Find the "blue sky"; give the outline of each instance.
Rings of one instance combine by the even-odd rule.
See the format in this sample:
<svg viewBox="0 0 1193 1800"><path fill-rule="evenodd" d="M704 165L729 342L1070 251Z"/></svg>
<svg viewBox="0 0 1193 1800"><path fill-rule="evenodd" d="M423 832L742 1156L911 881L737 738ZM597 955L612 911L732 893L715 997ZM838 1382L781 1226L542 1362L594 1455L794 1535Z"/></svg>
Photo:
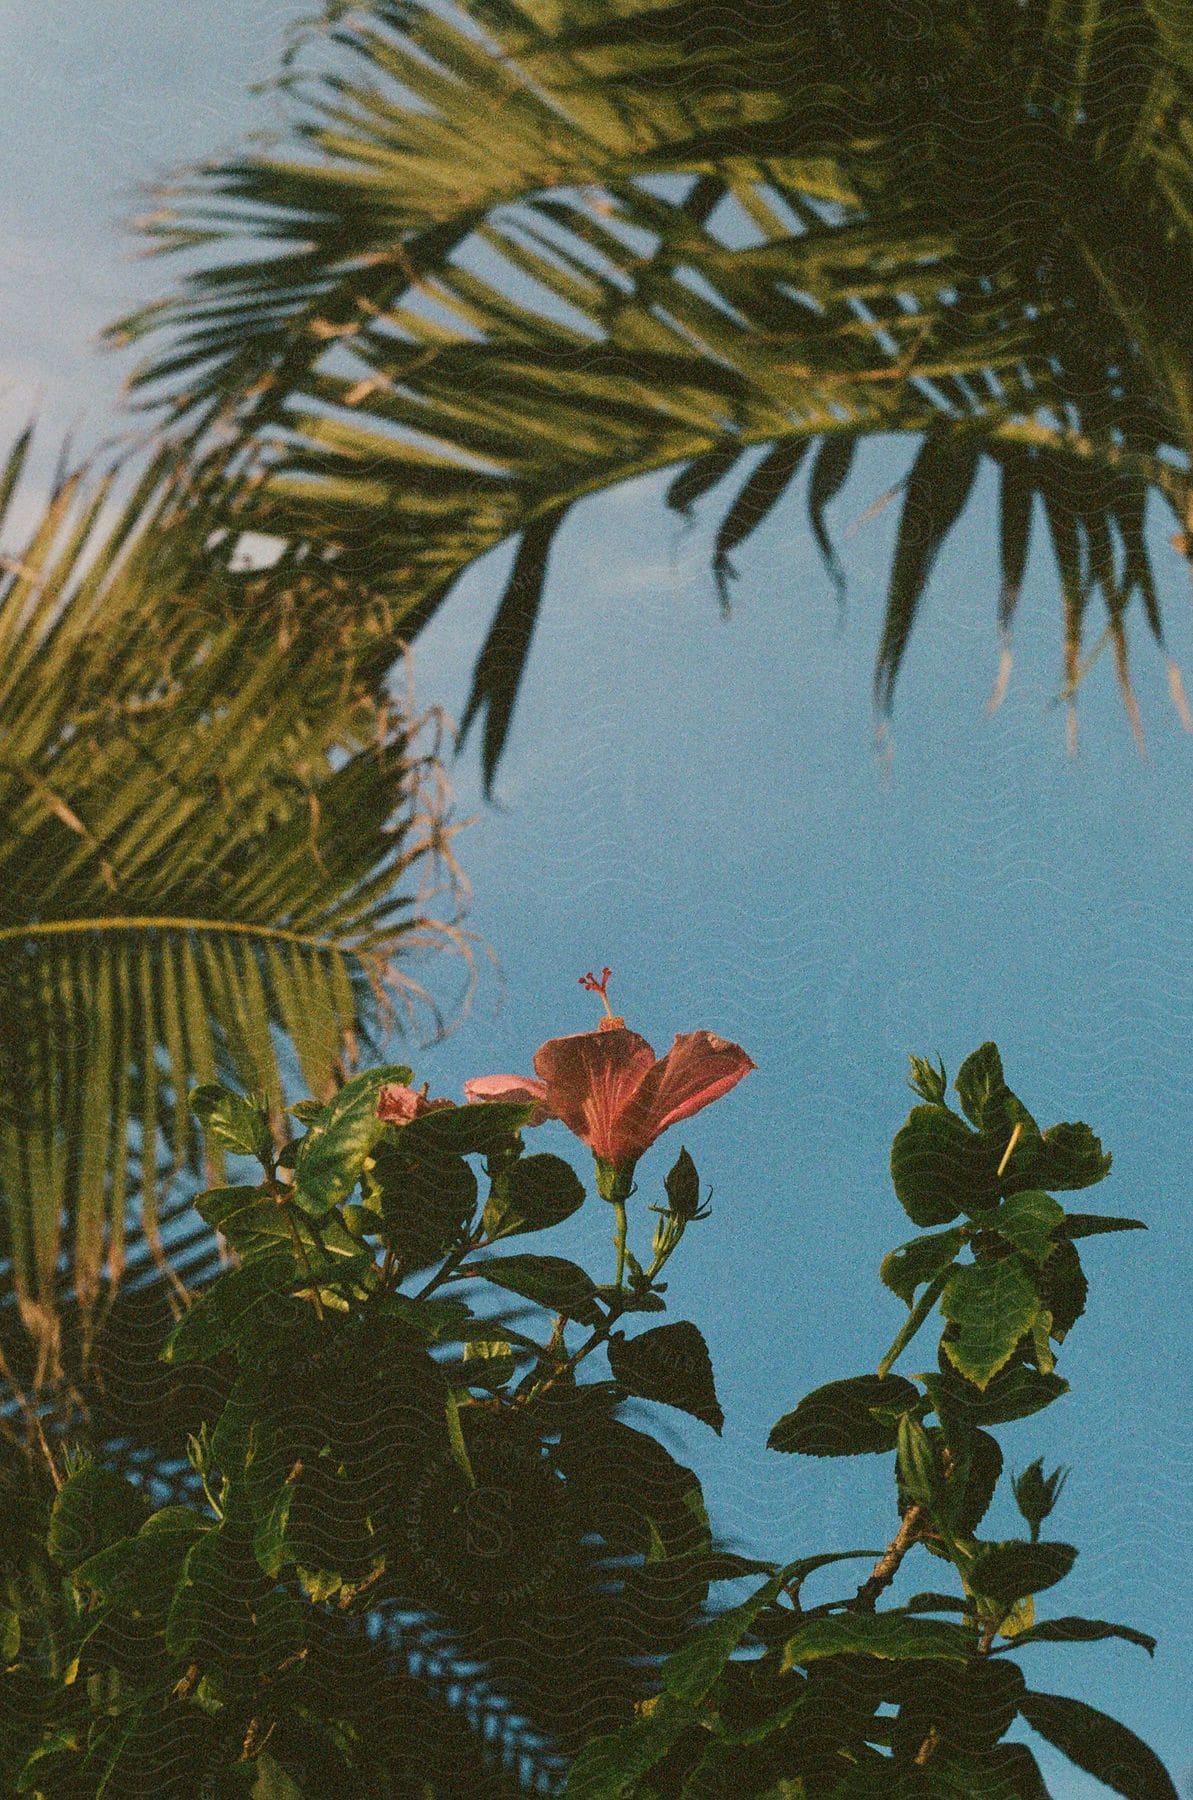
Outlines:
<svg viewBox="0 0 1193 1800"><path fill-rule="evenodd" d="M1189 1097L1193 1089L1189 779L1193 750L1168 701L1163 661L1137 629L1136 672L1150 755L1138 757L1104 659L1082 693L1080 754L1068 759L1058 708L1060 612L1048 561L1037 544L1017 628L1015 674L1001 712L983 712L997 666L990 494L981 490L937 569L900 686L889 770L875 750L868 691L896 509L865 525L847 545L850 599L842 621L795 499L779 509L742 555L732 619L722 622L707 565L716 496L686 533L664 509L655 477L584 505L556 541L542 619L493 808L481 805L474 755L456 765L461 812L479 815L458 844L476 893L470 923L500 957L467 1021L419 1062L434 1091L456 1096L466 1074L527 1069L539 1041L595 1022L576 977L589 966L613 966L615 1007L661 1051L675 1032L706 1026L743 1043L759 1067L732 1095L664 1141L638 1171L646 1200L684 1141L715 1191L713 1219L691 1231L671 1269L673 1311L705 1326L728 1421L723 1440L674 1414L667 1428L703 1477L715 1520L750 1548L778 1556L885 1541L893 1526L887 1462L816 1463L765 1453L768 1425L820 1381L873 1368L902 1316L875 1273L883 1252L912 1234L889 1189L888 1144L912 1099L903 1085L908 1051L942 1055L950 1072L985 1037L999 1041L1011 1080L1040 1119L1088 1118L1117 1159L1091 1205L1144 1217L1150 1232L1090 1243L1091 1305L1060 1357L1074 1391L1047 1413L1001 1432L1011 1468L1039 1455L1074 1467L1054 1528L1082 1548L1062 1609L1138 1624L1162 1640L1154 1665L1129 1644L1025 1652L1030 1680L1104 1705L1155 1743L1179 1779L1193 1762L1189 1669ZM149 0L46 1L0 21L0 56L12 121L0 149L0 426L8 436L36 408L45 422L44 472L63 428L91 444L114 429L122 363L91 343L104 321L158 289L169 268L135 261L117 222L138 208L135 183L278 116L244 90L270 73L294 9L288 0L195 0L184 9ZM503 551L474 569L417 648L418 696L461 714L473 658L509 566ZM1188 578L1155 530L1174 655L1193 676ZM868 450L835 514L839 526L859 514L903 466L892 445ZM608 1213L593 1199L557 1248L611 1262ZM1106 1791L1067 1772L1052 1783L1060 1800ZM988 1526L1012 1536L1016 1516L1004 1497ZM561 1126L541 1143L569 1152Z"/></svg>

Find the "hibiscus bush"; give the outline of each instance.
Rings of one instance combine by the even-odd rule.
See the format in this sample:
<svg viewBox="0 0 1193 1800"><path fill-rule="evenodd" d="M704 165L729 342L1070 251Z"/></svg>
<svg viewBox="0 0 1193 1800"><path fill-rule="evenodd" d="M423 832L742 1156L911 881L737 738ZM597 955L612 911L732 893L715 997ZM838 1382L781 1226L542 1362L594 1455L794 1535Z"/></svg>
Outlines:
<svg viewBox="0 0 1193 1800"><path fill-rule="evenodd" d="M213 1147L260 1164L262 1178L198 1195L197 1210L230 1247L230 1264L175 1324L161 1353L169 1369L199 1376L200 1418L188 1441L182 1503L169 1503L81 1452L68 1459L42 1509L28 1495L9 1537L1 1628L0 1780L4 1791L46 1796L479 1796L563 1790L575 1800L718 1795L1044 1795L1031 1751L1004 1735L1021 1720L1123 1794L1146 1800L1175 1793L1158 1761L1133 1734L1078 1701L1029 1691L1012 1654L1020 1643L1122 1637L1151 1650L1143 1632L1103 1621L1034 1614L1035 1598L1065 1577L1077 1550L1040 1534L1063 1483L1036 1461L1014 1483L1025 1534L994 1543L978 1535L1003 1465L993 1426L1040 1411L1066 1390L1053 1358L1085 1304L1078 1240L1137 1222L1068 1212L1049 1194L1100 1180L1109 1160L1083 1124L1040 1129L1006 1086L995 1048L987 1044L957 1074L958 1113L946 1103L943 1071L914 1063L920 1097L892 1152L895 1193L923 1234L887 1256L881 1278L909 1304L907 1323L876 1369L811 1393L774 1426L771 1450L797 1455L893 1457L897 1529L885 1550L817 1546L785 1546L783 1561L732 1555L714 1539L697 1477L660 1440L667 1407L722 1427L709 1350L696 1324L674 1317L674 1257L690 1228L716 1229L686 1148L650 1198L635 1171L655 1137L729 1091L754 1066L742 1049L704 1031L681 1035L663 1058L607 1011L601 1029L544 1044L531 1077L495 1076L469 1083L466 1104L430 1099L403 1066L357 1074L330 1101L291 1108L297 1134L279 1147L263 1105L216 1085L192 1098ZM587 1203L610 1208L613 1267L593 1272L538 1242ZM532 1148L534 1126L558 1117L594 1152L595 1197L560 1156ZM893 1369L938 1304L944 1325L933 1367L911 1378ZM805 1605L802 1586L813 1571L861 1559L863 1575L836 1598ZM891 1604L889 1591L913 1550L951 1585ZM479 1688L507 1711L498 1739L462 1701ZM745 1599L716 1601L724 1582L749 1584ZM456 1683L437 1679L428 1644Z"/></svg>

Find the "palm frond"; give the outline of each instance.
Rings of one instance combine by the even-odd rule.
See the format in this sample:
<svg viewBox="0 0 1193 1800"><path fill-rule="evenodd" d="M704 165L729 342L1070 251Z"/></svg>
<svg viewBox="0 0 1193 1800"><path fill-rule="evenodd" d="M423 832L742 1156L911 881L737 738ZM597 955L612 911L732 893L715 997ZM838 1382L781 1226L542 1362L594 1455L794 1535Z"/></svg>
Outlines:
<svg viewBox="0 0 1193 1800"><path fill-rule="evenodd" d="M812 531L840 583L824 513L861 438L883 432L918 438L876 676L878 703L887 708L927 573L982 464L992 460L1023 506L1067 507L1077 547L1061 546L1066 686L1081 667L1086 602L1099 589L1118 645L1133 598L1163 641L1142 521L1150 494L1163 498L1192 542L1193 318L1183 300L1193 277L1193 64L1164 7L1139 0L998 0L978 6L928 0L910 37L902 7L825 8L807 0L746 0L722 31L695 0L464 0L451 12L413 0L373 0L348 12L330 5L327 26L353 69L301 82L293 153L253 152L184 177L146 229L161 250L207 252L173 297L119 325L113 336L157 345L133 386L149 407L163 406L201 463L215 424L232 433L232 464L252 477L225 505L228 519L299 547L353 609L364 591L413 634L470 562L515 533L532 543L578 499L652 470L678 469L671 491L684 510L755 447L772 448L771 484L818 441L807 498ZM530 636L526 600L493 690L494 637L479 661L471 710L487 704L486 775L500 753ZM733 576L728 550L761 496L743 489L713 547L722 599ZM999 619L1005 642L1012 616L1004 564Z"/></svg>
<svg viewBox="0 0 1193 1800"><path fill-rule="evenodd" d="M389 702L364 651L309 615L289 633L230 612L217 578L178 519L178 489L159 462L111 523L109 484L70 481L0 576L0 1068L4 1108L0 1124L1 1257L9 1262L22 1321L40 1346L35 1386L57 1367L64 1258L85 1323L127 1262L129 1226L142 1230L161 1259L160 1198L199 1152L186 1101L192 1083L224 1076L262 1093L280 1132L287 1075L296 1065L309 1092L327 1094L370 1031L430 1000L411 973L415 957L454 936L434 912L435 889L451 877L450 833L435 786L434 744ZM0 485L15 486L19 447Z"/></svg>

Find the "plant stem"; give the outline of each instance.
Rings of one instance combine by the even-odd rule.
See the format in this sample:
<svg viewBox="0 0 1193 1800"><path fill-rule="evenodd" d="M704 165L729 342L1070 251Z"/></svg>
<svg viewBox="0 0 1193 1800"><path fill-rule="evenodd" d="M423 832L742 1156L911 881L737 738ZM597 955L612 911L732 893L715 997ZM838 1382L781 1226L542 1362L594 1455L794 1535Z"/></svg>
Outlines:
<svg viewBox="0 0 1193 1800"><path fill-rule="evenodd" d="M904 1514L899 1530L850 1604L852 1610L873 1611L878 1597L892 1582L906 1553L919 1536L924 1510L920 1504L912 1504Z"/></svg>
<svg viewBox="0 0 1193 1800"><path fill-rule="evenodd" d="M615 1215L615 1236L614 1241L617 1253L617 1263L615 1284L619 1290L623 1284L626 1259L627 1217L625 1200L617 1197L613 1202Z"/></svg>

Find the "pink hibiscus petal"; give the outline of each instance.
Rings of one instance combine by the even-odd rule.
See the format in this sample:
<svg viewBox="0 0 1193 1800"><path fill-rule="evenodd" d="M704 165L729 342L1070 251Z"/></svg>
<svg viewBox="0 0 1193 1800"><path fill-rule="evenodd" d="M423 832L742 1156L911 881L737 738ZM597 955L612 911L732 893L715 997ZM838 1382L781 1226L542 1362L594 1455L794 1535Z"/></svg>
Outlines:
<svg viewBox="0 0 1193 1800"><path fill-rule="evenodd" d="M708 1031L676 1035L672 1049L648 1071L634 1098L630 1131L650 1143L671 1125L689 1117L729 1091L756 1065L741 1047Z"/></svg>
<svg viewBox="0 0 1193 1800"><path fill-rule="evenodd" d="M623 1027L550 1039L535 1053L534 1068L546 1084L551 1110L603 1160L619 1166L636 1159L646 1145L638 1145L621 1127L628 1107L655 1060L651 1046L637 1034Z"/></svg>
<svg viewBox="0 0 1193 1800"><path fill-rule="evenodd" d="M499 1074L468 1079L463 1084L466 1097L470 1103L503 1102L514 1104L532 1104L535 1109L529 1122L530 1126L536 1126L555 1116L547 1102L547 1085L542 1080L514 1075Z"/></svg>

